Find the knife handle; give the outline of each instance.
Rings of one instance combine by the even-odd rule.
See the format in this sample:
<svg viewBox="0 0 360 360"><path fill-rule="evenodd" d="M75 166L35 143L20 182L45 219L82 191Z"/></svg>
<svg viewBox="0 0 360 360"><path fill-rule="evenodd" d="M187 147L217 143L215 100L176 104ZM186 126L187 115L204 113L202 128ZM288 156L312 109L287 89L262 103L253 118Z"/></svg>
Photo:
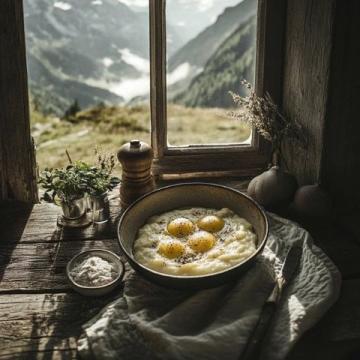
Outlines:
<svg viewBox="0 0 360 360"><path fill-rule="evenodd" d="M262 348L263 342L268 328L276 308L276 301L268 301L263 305L260 316L255 328L252 333L242 354L241 355L240 360L256 360L260 359Z"/></svg>

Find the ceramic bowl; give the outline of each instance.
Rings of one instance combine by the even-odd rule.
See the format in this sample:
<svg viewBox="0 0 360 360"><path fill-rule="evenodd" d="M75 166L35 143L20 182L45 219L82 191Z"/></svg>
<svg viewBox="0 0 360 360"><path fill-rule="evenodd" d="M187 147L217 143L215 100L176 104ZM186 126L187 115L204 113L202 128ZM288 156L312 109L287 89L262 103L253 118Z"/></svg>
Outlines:
<svg viewBox="0 0 360 360"><path fill-rule="evenodd" d="M99 249L93 249L91 250L82 252L74 256L68 263L66 267L66 273L71 285L74 290L83 295L88 296L101 296L110 293L121 281L123 277L125 269L124 270L124 265L119 256L112 252L107 250ZM79 284L75 281L71 275L71 272L75 265L80 262L89 255L92 256L98 256L110 262L115 265L117 272L117 276L110 282L106 284L99 286L86 286Z"/></svg>
<svg viewBox="0 0 360 360"><path fill-rule="evenodd" d="M251 198L240 192L225 186L208 183L182 183L161 188L144 196L136 201L126 209L119 221L117 234L122 251L132 267L149 280L168 287L187 289L197 289L217 286L236 278L254 264L256 258L265 246L268 234L268 222L265 213ZM251 223L257 236L257 250L248 258L236 265L220 272L205 275L191 276L180 276L161 273L148 268L137 262L133 253L133 246L139 228L144 225L151 216L184 207L203 207L219 209L227 207Z"/></svg>

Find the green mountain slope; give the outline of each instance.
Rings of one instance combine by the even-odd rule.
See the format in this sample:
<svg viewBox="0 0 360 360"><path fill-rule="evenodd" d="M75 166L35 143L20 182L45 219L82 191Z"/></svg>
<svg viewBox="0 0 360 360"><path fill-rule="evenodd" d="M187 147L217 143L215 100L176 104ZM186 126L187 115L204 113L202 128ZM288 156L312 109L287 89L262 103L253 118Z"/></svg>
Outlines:
<svg viewBox="0 0 360 360"><path fill-rule="evenodd" d="M235 6L226 8L222 14L217 19L215 23L209 26L201 32L201 33L175 53L169 60L169 70L172 71L182 64L187 63L198 68L202 68L205 64L230 34L241 24L256 13L257 1L255 0L244 0Z"/></svg>
<svg viewBox="0 0 360 360"><path fill-rule="evenodd" d="M231 34L220 46L205 66L203 72L193 79L188 89L175 97L174 102L192 107L229 107L233 106L232 100L228 93L230 90L244 95L240 82L243 79L253 82L254 76L255 48L256 26L256 18L254 16L250 18Z"/></svg>

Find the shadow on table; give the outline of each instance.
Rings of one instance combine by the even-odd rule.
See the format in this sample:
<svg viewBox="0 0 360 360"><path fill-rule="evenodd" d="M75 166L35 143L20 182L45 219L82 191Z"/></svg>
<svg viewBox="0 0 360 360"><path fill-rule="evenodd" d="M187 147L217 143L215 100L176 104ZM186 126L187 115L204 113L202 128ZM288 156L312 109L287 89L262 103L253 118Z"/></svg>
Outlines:
<svg viewBox="0 0 360 360"><path fill-rule="evenodd" d="M74 293L48 294L44 294L39 310L32 315L31 344L30 349L34 359L41 357L43 360L49 360L54 358L54 352L57 352L56 358L67 359L76 357L76 341L81 332L81 326L94 316L109 302L113 300L120 290L120 288L110 296L99 298L87 298ZM27 358L31 359L31 355Z"/></svg>
<svg viewBox="0 0 360 360"><path fill-rule="evenodd" d="M54 358L53 352L56 351L56 358L67 359L76 357L76 341L81 332L81 326L93 317L107 304L122 294L122 287L120 286L107 296L96 298L86 297L76 293L71 289L65 274L66 263L76 254L84 250L94 247L96 240L80 241L73 239L73 241L59 241L56 245L56 252L52 254L51 265L48 275L49 284L54 284L53 293L44 294L38 295L41 297L39 305L34 312L32 320L31 343L31 349L35 352L41 352L41 358L45 360ZM110 241L105 241L103 247L112 250L114 242ZM43 283L46 284L46 278Z"/></svg>
<svg viewBox="0 0 360 360"><path fill-rule="evenodd" d="M101 246L103 248L118 252L115 248L118 244L114 240L113 230L118 218L114 216L111 221L102 228L91 225L87 228L79 229L57 228L50 242L43 244L44 254L48 256L49 271L44 273L44 278L39 282L36 270L39 264L33 263L30 271L30 282L38 283L44 289L40 291L50 293L38 295L39 306L35 307L32 317L32 324L30 346L32 355L41 352L41 359L54 359L53 351L56 351L56 358L66 359L76 357L76 341L81 332L81 326L94 316L107 304L121 294L122 288L118 287L111 295L98 298L91 298L82 296L72 291L66 277L66 263L79 252ZM111 240L99 241L103 239Z"/></svg>
<svg viewBox="0 0 360 360"><path fill-rule="evenodd" d="M2 201L0 204L0 276L0 284L7 266L10 262L13 251L21 239L28 222L34 205L15 201Z"/></svg>

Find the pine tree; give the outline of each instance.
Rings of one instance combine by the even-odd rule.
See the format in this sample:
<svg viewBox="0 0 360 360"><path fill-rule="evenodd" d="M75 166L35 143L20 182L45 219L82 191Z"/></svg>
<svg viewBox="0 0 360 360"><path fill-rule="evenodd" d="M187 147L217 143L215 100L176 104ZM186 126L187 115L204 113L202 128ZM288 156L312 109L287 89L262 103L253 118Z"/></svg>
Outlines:
<svg viewBox="0 0 360 360"><path fill-rule="evenodd" d="M63 118L67 120L69 120L77 114L81 109L80 107L77 99L74 100L74 101L65 112Z"/></svg>

